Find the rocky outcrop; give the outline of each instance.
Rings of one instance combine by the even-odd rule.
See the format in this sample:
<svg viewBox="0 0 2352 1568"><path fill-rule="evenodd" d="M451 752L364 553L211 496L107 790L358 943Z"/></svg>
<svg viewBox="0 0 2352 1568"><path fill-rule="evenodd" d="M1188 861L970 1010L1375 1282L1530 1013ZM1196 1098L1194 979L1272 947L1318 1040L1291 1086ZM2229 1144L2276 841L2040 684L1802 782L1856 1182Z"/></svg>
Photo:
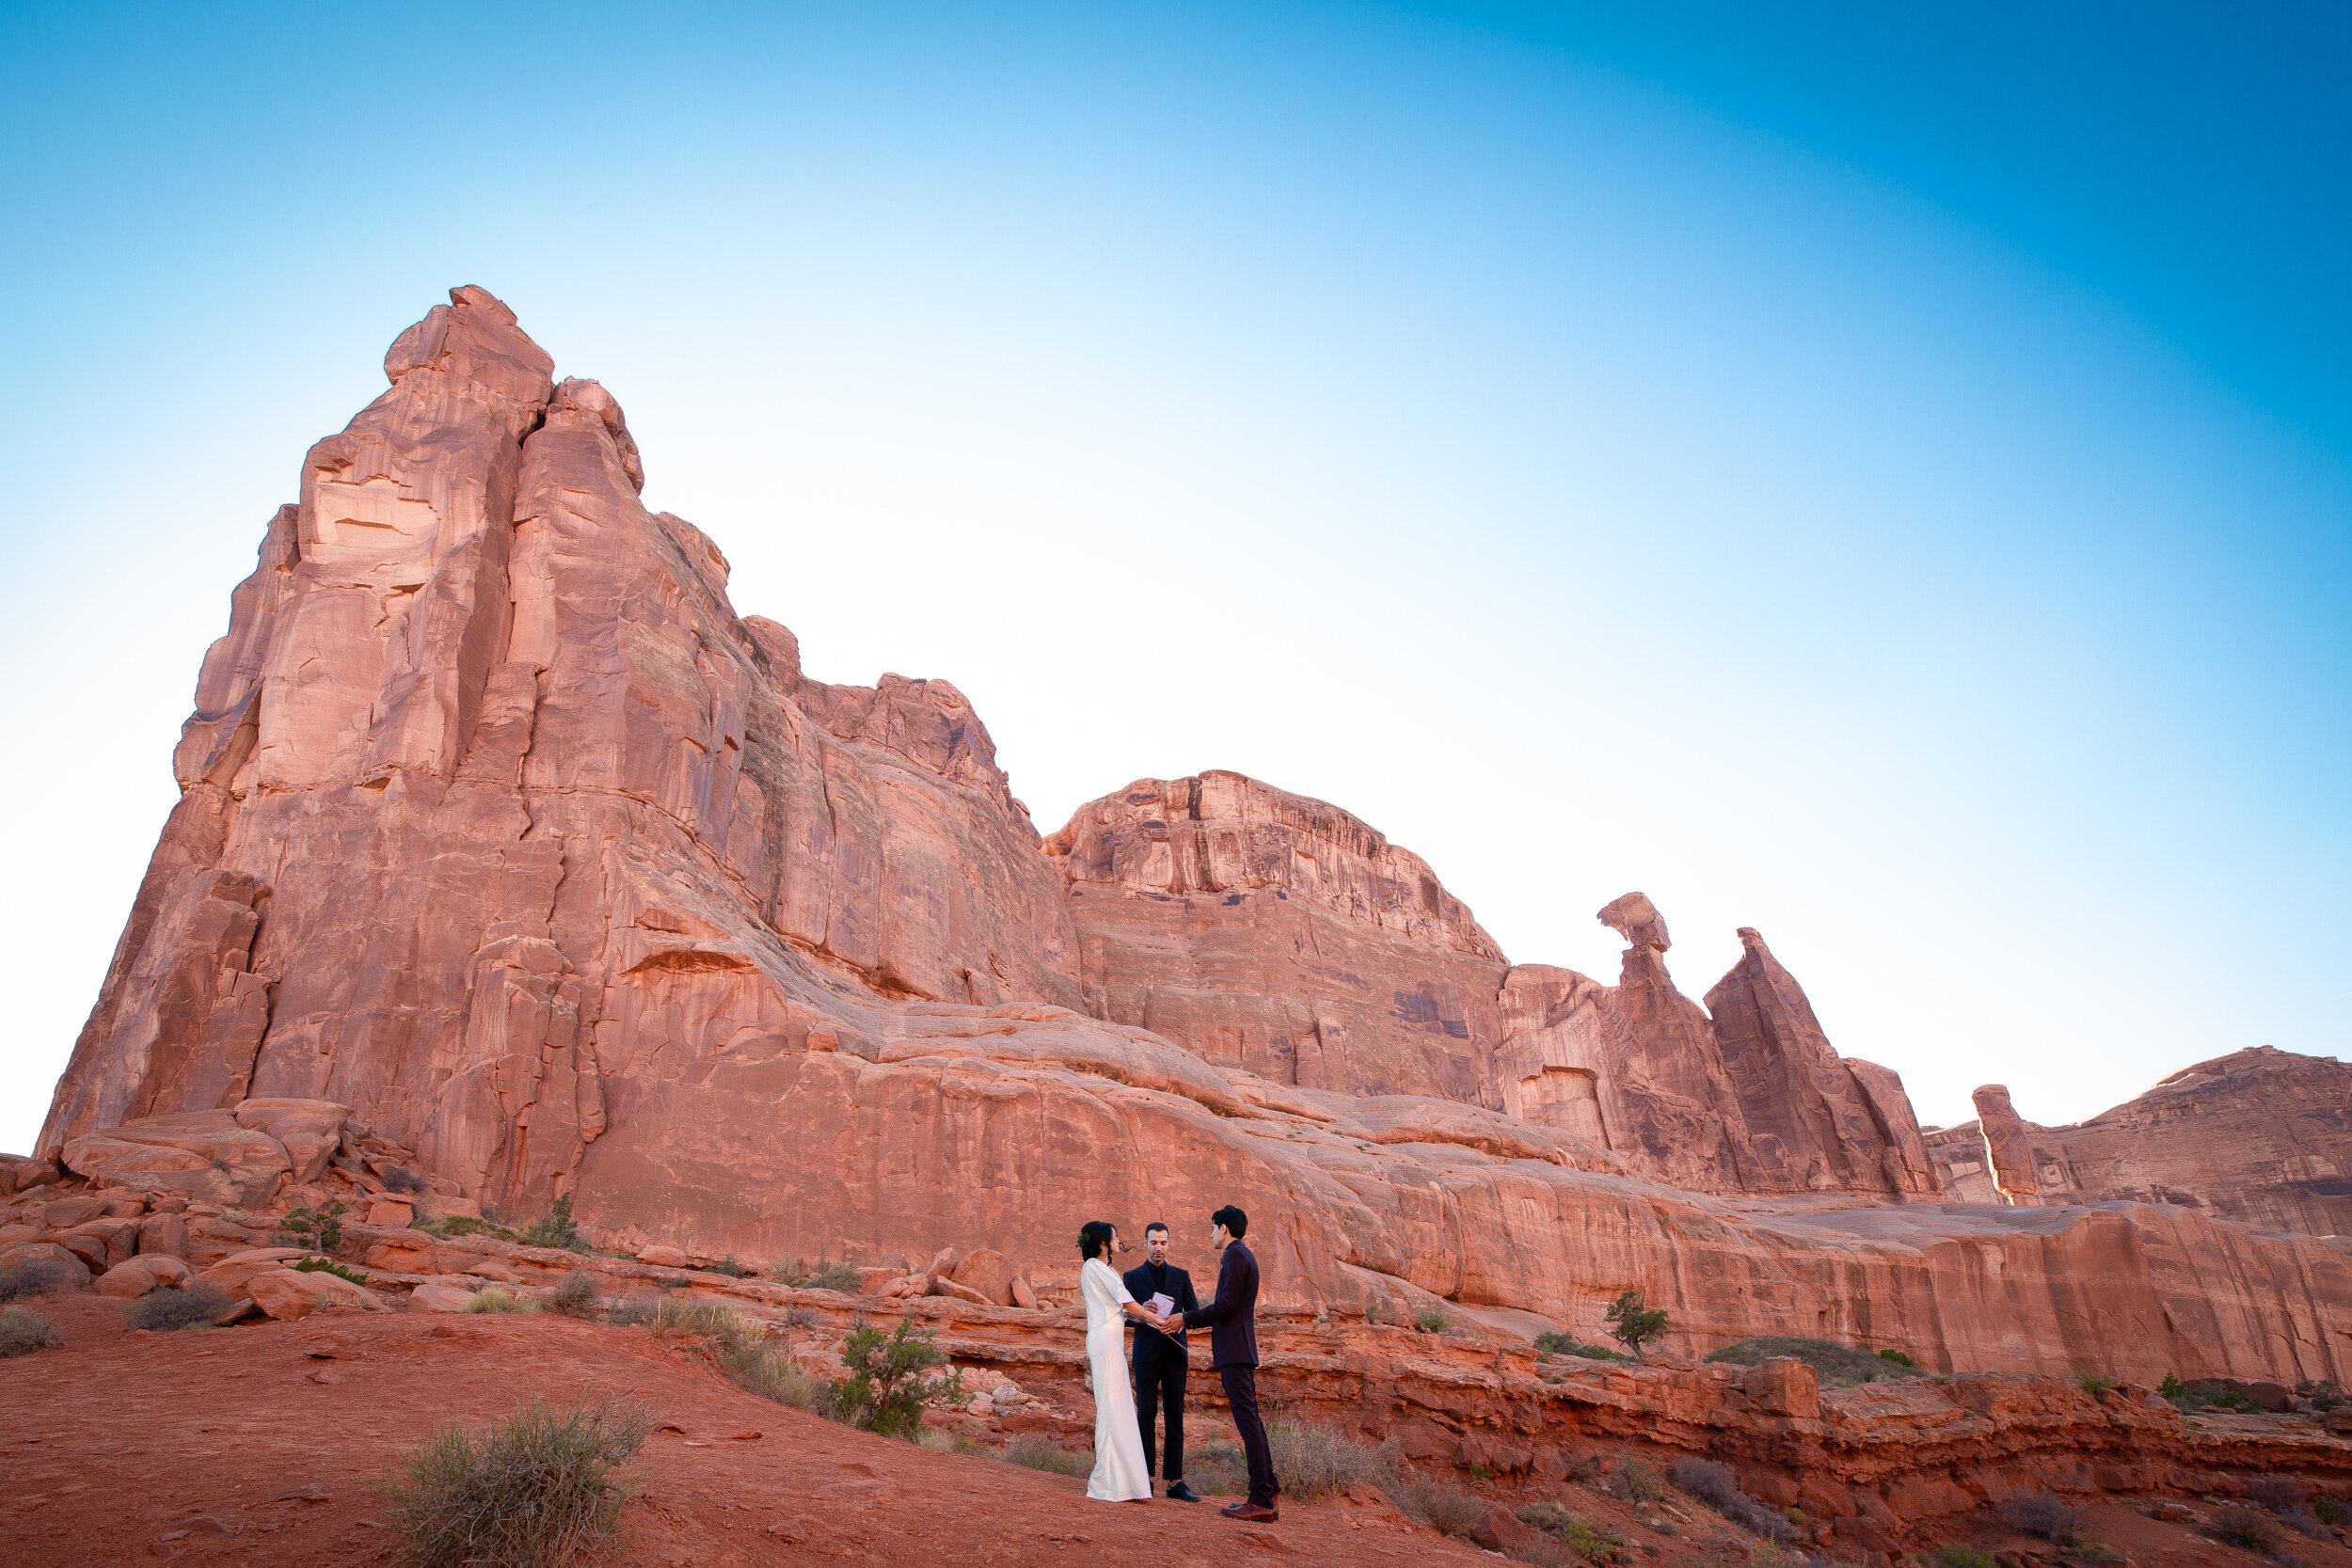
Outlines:
<svg viewBox="0 0 2352 1568"><path fill-rule="evenodd" d="M919 1259L990 1252L990 1287L1062 1301L1069 1216L1181 1220L1234 1200L1251 1212L1270 1304L1445 1303L1521 1333L1554 1324L1591 1338L1617 1291L1642 1286L1703 1347L1761 1333L1814 1332L1896 1345L1951 1369L2344 1377L2352 1274L2333 1247L2264 1240L2186 1211L2129 1205L1979 1212L1883 1202L1923 1196L1894 1076L1835 1057L1794 983L1756 942L1707 1013L1673 987L1663 919L1638 896L1607 911L1630 942L1619 984L1509 963L1423 864L1344 813L1230 775L1131 786L1041 846L966 700L944 681L812 684L785 628L734 612L723 555L696 528L640 501L644 467L616 403L594 381L564 380L490 295L463 289L393 345L388 392L305 460L300 503L278 513L204 672L178 758L182 793L36 1151L125 1200L183 1206L191 1253L230 1249L230 1198L382 1197L394 1163L421 1173L429 1207L535 1219L563 1196L601 1245L755 1259L825 1256L984 1292ZM109 1265L116 1238L50 1222L24 1239Z"/></svg>
<svg viewBox="0 0 2352 1568"><path fill-rule="evenodd" d="M1447 1097L1560 1129L1673 1184L1715 1192L1862 1192L1907 1196L1938 1191L1899 1077L1886 1069L1838 1058L1796 982L1749 930L1746 957L1700 1006L1677 990L1663 958L1672 944L1664 918L1644 894L1627 894L1598 914L1629 942L1617 986L1549 966L1513 965L1424 863L1343 810L1229 772L1171 781L1143 780L1082 808L1044 846L1062 874L1081 947L1088 1006L1099 1016L1180 1040L1211 1060L1291 1085L1356 1094Z"/></svg>
<svg viewBox="0 0 2352 1568"><path fill-rule="evenodd" d="M2075 1203L2121 1200L2175 1204L2262 1230L2352 1237L2352 1065L2258 1046L2177 1071L2134 1100L2073 1126L2044 1127L2020 1119L2002 1085L1977 1090L1979 1121L1928 1133L1929 1150L1948 1190L1966 1200Z"/></svg>

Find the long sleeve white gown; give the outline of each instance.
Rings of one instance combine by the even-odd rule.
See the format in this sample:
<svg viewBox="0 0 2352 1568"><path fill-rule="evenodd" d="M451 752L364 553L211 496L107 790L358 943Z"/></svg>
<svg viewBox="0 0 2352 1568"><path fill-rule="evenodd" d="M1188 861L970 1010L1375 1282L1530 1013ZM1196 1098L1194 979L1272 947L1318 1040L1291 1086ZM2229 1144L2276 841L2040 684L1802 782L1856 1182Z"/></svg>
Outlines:
<svg viewBox="0 0 2352 1568"><path fill-rule="evenodd" d="M1104 1500L1150 1500L1153 1488L1144 1455L1126 1364L1122 1304L1134 1301L1119 1275L1099 1258L1087 1260L1082 1269L1081 1285L1087 1309L1087 1347L1096 1408L1095 1447L1096 1464L1089 1481L1088 1497Z"/></svg>

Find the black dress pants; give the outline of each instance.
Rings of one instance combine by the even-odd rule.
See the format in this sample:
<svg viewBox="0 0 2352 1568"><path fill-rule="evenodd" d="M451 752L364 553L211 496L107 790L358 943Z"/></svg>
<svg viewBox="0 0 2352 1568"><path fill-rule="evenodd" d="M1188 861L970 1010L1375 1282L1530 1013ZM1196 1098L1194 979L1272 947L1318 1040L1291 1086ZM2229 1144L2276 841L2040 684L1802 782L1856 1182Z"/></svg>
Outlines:
<svg viewBox="0 0 2352 1568"><path fill-rule="evenodd" d="M1248 1464L1249 1488L1248 1501L1256 1506L1273 1508L1279 1487L1273 1469L1268 1446L1258 1405L1255 1383L1255 1364L1226 1364L1217 1368Z"/></svg>
<svg viewBox="0 0 2352 1568"><path fill-rule="evenodd" d="M1184 1408L1186 1363L1179 1356L1161 1354L1148 1359L1138 1356L1135 1361L1136 1405L1148 1473L1172 1484L1184 1477ZM1166 1453L1164 1465L1156 1464L1155 1421L1165 1395Z"/></svg>

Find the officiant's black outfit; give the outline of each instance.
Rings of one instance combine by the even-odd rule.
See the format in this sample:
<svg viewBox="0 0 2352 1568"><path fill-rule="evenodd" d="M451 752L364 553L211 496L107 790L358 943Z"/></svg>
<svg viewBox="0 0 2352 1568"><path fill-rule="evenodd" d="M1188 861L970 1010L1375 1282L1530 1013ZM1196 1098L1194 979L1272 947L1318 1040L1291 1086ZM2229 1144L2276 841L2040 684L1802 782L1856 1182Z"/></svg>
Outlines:
<svg viewBox="0 0 2352 1568"><path fill-rule="evenodd" d="M1238 1238L1224 1246L1216 1294L1211 1306L1184 1313L1184 1327L1211 1326L1213 1363L1219 1373L1248 1463L1250 1505L1272 1509L1279 1489L1257 1402L1255 1377L1259 1357L1254 1330L1254 1310L1259 1289L1259 1270L1253 1255Z"/></svg>
<svg viewBox="0 0 2352 1568"><path fill-rule="evenodd" d="M1148 1476L1155 1473L1171 1485L1184 1477L1183 1420L1187 1351L1183 1336L1171 1338L1148 1325L1136 1323L1132 1356L1136 1410ZM1193 1310L1200 1307L1189 1272L1173 1265L1145 1262L1122 1275L1127 1291L1136 1301L1148 1303L1154 1294L1165 1294L1173 1302L1175 1313ZM1155 1419L1165 1395L1166 1451L1164 1465L1155 1466Z"/></svg>

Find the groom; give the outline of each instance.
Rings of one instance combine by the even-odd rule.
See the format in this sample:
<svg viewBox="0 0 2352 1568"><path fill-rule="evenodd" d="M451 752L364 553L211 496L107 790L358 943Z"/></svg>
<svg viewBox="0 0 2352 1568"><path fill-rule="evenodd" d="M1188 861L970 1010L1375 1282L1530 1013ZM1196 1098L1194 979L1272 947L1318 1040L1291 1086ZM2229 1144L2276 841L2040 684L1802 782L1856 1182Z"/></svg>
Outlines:
<svg viewBox="0 0 2352 1568"><path fill-rule="evenodd" d="M1254 1310L1259 1286L1258 1265L1243 1241L1248 1223L1246 1212L1230 1204L1213 1213L1212 1245L1223 1253L1213 1304L1161 1320L1162 1330L1212 1326L1213 1363L1219 1373L1248 1463L1249 1489L1247 1501L1222 1509L1224 1515L1254 1522L1271 1522L1279 1518L1274 1502L1279 1490L1257 1402L1255 1376L1259 1357L1254 1331Z"/></svg>

